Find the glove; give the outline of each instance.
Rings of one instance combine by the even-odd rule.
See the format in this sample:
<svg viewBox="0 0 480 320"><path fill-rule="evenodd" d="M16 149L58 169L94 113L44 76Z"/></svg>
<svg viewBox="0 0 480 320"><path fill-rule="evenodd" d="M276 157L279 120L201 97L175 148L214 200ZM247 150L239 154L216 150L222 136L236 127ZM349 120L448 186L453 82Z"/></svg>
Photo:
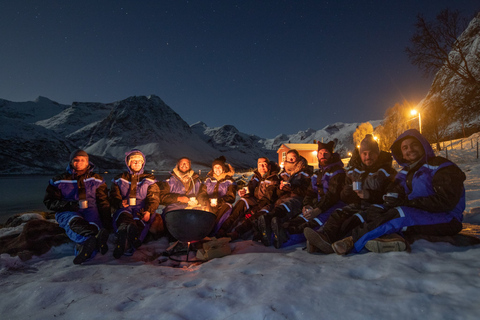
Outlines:
<svg viewBox="0 0 480 320"><path fill-rule="evenodd" d="M383 196L384 204L390 207L394 207L402 205L404 202L404 200L399 198L399 194L397 193L391 193L389 192Z"/></svg>

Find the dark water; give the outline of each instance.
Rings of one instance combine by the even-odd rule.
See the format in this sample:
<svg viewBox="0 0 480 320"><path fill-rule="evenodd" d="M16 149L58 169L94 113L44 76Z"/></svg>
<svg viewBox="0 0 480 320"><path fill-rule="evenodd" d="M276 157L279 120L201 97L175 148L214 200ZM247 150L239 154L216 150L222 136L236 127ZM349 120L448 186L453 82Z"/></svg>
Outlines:
<svg viewBox="0 0 480 320"><path fill-rule="evenodd" d="M54 176L51 175L20 175L16 176L0 176L0 223L4 223L9 217L15 214L36 211L47 211L47 210L43 203L43 198L50 179ZM163 180L168 176L168 172L162 172L155 172L156 180ZM114 174L102 174L109 188Z"/></svg>

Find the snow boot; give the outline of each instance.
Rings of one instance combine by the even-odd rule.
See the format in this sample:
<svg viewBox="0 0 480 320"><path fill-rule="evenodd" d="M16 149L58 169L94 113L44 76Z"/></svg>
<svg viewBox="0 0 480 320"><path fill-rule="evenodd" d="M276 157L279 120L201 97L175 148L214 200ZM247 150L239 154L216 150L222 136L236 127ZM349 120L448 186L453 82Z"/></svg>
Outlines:
<svg viewBox="0 0 480 320"><path fill-rule="evenodd" d="M309 253L316 253L321 251L316 247L310 244L310 243L307 239L306 244L306 248L303 249L305 250Z"/></svg>
<svg viewBox="0 0 480 320"><path fill-rule="evenodd" d="M85 242L79 245L79 249L77 254L73 261L74 264L80 264L88 260L96 249L97 245L97 241L95 237L94 236L90 236Z"/></svg>
<svg viewBox="0 0 480 320"><path fill-rule="evenodd" d="M338 255L345 255L351 251L353 249L354 245L353 239L351 236L335 242L334 242L331 247Z"/></svg>
<svg viewBox="0 0 480 320"><path fill-rule="evenodd" d="M334 253L334 250L331 243L326 235L320 232L318 232L312 229L307 227L304 231L304 235L306 238L310 246L316 247L319 251L328 254ZM308 248L307 246L307 250L308 252Z"/></svg>
<svg viewBox="0 0 480 320"><path fill-rule="evenodd" d="M103 229L100 229L96 236L97 245L97 249L103 256L108 250L108 243L109 233L107 229L101 228Z"/></svg>
<svg viewBox="0 0 480 320"><path fill-rule="evenodd" d="M118 230L116 234L115 235L115 247L113 253L114 259L118 259L124 254L127 236L127 229L123 224Z"/></svg>
<svg viewBox="0 0 480 320"><path fill-rule="evenodd" d="M139 238L140 235L137 228L134 224L130 224L127 228L127 238L131 247L135 249L136 249L141 246L142 242Z"/></svg>
<svg viewBox="0 0 480 320"><path fill-rule="evenodd" d="M288 241L289 238L287 234L285 229L283 227L281 221L281 219L277 217L274 217L271 222L271 227L274 237L274 245L277 249L281 248L284 243Z"/></svg>
<svg viewBox="0 0 480 320"><path fill-rule="evenodd" d="M401 236L395 233L393 234L386 235L369 241L365 244L365 248L372 252L378 253L393 252L406 251L407 247L405 239Z"/></svg>
<svg viewBox="0 0 480 320"><path fill-rule="evenodd" d="M265 215L263 215L258 218L257 222L257 226L260 234L261 234L261 242L267 247L272 245L271 242L272 232L271 228L271 224L269 220Z"/></svg>

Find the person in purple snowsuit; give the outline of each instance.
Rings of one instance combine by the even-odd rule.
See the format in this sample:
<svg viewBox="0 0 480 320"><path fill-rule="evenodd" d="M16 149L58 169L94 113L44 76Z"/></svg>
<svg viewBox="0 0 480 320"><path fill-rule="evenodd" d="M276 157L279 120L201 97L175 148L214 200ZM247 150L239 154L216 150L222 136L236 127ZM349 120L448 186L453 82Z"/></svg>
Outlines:
<svg viewBox="0 0 480 320"><path fill-rule="evenodd" d="M107 185L101 176L93 172L94 166L89 160L88 154L82 150L75 150L70 156L70 160L65 173L56 176L50 180L43 202L48 209L56 212L55 219L65 231L68 237L76 243L74 264L80 264L90 259L99 251L104 255L108 250L107 244L109 233L107 229L111 224L111 216Z"/></svg>
<svg viewBox="0 0 480 320"><path fill-rule="evenodd" d="M226 162L226 158L222 156L212 161L212 170L207 175L201 187L198 197L199 202L202 206L206 206L210 212L213 212L216 216L216 222L213 233L215 234L230 215L232 211L233 204L236 198L237 183L232 179L235 172L232 166Z"/></svg>
<svg viewBox="0 0 480 320"><path fill-rule="evenodd" d="M337 254L344 255L351 251L360 252L364 247L373 252L401 251L406 250L406 242L398 233L431 236L454 236L462 230L463 212L465 208L465 191L463 183L466 178L465 174L452 162L442 157L435 155L429 142L415 129L409 129L398 137L391 147L392 157L404 168L396 175L395 180L387 189L383 205L373 205L363 213L365 223L353 229L351 235L332 244L332 247Z"/></svg>
<svg viewBox="0 0 480 320"><path fill-rule="evenodd" d="M134 251L141 245L155 219L157 209L159 205L159 189L153 174L144 172L145 162L145 155L139 150L135 149L126 153L125 160L128 171L124 172L113 179L110 194L110 202L114 211L113 217L113 228L116 233L115 242L115 248L113 254L116 259L120 258L123 255L132 255Z"/></svg>

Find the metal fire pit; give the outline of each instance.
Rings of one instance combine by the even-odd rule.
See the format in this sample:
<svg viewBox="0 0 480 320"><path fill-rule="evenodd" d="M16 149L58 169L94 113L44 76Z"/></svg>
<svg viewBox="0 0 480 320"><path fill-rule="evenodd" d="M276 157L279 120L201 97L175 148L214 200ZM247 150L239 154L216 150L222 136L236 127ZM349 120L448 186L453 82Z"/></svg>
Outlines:
<svg viewBox="0 0 480 320"><path fill-rule="evenodd" d="M196 242L201 240L210 234L214 227L216 219L216 215L207 211L191 209L181 209L167 212L165 215L165 220L166 228L174 238L178 240L177 243L170 247L166 252L170 259L180 261L170 257L175 254L174 250L178 242L187 243L187 251L186 262L188 262L188 257L190 246L190 242Z"/></svg>

